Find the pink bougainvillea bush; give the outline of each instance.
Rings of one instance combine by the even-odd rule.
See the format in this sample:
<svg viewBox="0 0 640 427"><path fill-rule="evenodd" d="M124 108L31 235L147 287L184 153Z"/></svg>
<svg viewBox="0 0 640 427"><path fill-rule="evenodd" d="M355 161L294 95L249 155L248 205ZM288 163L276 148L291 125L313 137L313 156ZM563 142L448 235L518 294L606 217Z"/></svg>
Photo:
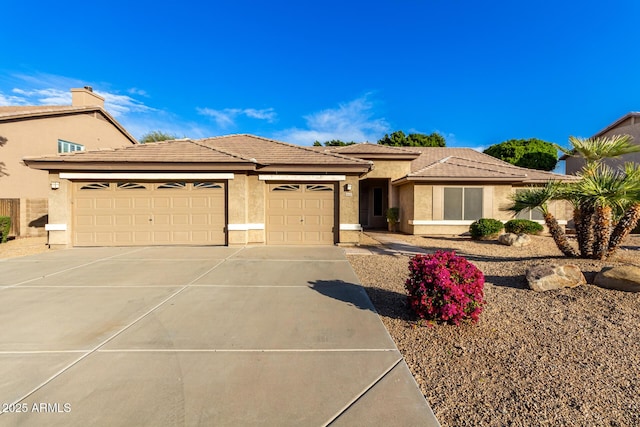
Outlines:
<svg viewBox="0 0 640 427"><path fill-rule="evenodd" d="M443 321L457 325L464 320L478 321L484 305L484 275L479 269L462 257L457 255L453 252L438 251L434 254L426 255L417 255L410 260L409 265L410 275L405 284L408 294L408 301L411 308L421 319Z"/></svg>

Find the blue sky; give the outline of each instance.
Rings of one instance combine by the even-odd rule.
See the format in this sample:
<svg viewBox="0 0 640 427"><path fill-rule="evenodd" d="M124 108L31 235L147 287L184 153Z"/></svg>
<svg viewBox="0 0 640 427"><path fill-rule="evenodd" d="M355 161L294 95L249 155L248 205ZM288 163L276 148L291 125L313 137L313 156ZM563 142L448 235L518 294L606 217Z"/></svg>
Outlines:
<svg viewBox="0 0 640 427"><path fill-rule="evenodd" d="M90 85L107 100L107 109L136 137L155 129L195 138L236 133L250 133L305 145L332 139L374 142L392 131L429 133L437 131L446 137L448 145L481 149L508 139L534 137L565 145L570 135L588 137L630 111L640 110L640 97L637 19L640 14L640 2L632 0L611 1L494 1L430 0L297 2L292 1L174 2L141 1L71 2L10 2L3 5L0 64L0 105L70 104L69 88Z"/></svg>

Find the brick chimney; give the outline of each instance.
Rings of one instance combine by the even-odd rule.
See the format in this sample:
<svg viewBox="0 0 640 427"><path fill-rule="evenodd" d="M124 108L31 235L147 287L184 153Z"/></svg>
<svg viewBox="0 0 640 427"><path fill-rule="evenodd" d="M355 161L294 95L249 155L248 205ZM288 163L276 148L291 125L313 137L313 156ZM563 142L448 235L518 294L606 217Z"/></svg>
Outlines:
<svg viewBox="0 0 640 427"><path fill-rule="evenodd" d="M83 87L85 88L71 88L72 98L72 106L99 106L104 108L104 98L94 93L92 87L88 86Z"/></svg>

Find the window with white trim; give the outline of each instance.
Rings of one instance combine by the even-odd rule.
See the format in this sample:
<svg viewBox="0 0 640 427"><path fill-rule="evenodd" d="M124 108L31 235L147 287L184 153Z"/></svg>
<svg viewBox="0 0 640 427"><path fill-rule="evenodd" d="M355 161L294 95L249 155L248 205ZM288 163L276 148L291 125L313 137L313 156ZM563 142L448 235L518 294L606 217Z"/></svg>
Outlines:
<svg viewBox="0 0 640 427"><path fill-rule="evenodd" d="M541 213L539 209L525 209L517 214L515 217L517 219L525 219L535 221L544 221L544 217L542 213ZM516 194L520 192L526 191L528 190L516 190Z"/></svg>
<svg viewBox="0 0 640 427"><path fill-rule="evenodd" d="M443 192L444 198L443 204L444 208L443 220L468 220L473 221L482 218L483 198L483 188L471 187L445 187Z"/></svg>
<svg viewBox="0 0 640 427"><path fill-rule="evenodd" d="M78 151L83 151L86 149L83 145L63 140L59 139L58 142L58 153L66 153Z"/></svg>

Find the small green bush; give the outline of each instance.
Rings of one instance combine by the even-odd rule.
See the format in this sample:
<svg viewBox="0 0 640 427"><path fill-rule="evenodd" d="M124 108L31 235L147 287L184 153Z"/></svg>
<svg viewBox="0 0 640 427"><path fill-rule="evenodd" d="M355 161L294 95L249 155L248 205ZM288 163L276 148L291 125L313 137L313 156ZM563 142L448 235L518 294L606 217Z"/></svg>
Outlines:
<svg viewBox="0 0 640 427"><path fill-rule="evenodd" d="M7 216L0 216L0 243L5 243L7 240L11 226L11 218Z"/></svg>
<svg viewBox="0 0 640 427"><path fill-rule="evenodd" d="M508 233L523 234L537 234L543 231L543 226L536 222L530 220L524 219L514 219L505 223L504 229Z"/></svg>
<svg viewBox="0 0 640 427"><path fill-rule="evenodd" d="M497 236L504 228L504 224L500 221L495 219L487 218L481 218L471 224L469 230L472 238L481 240L485 239L489 239Z"/></svg>

